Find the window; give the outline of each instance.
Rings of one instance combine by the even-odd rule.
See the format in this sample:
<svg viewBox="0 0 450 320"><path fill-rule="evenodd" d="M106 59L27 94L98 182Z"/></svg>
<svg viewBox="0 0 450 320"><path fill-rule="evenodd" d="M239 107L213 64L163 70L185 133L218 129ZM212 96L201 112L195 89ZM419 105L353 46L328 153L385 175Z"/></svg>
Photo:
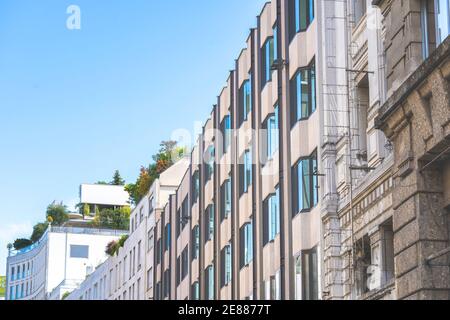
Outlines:
<svg viewBox="0 0 450 320"><path fill-rule="evenodd" d="M73 258L81 258L88 259L89 257L89 246L85 245L70 245L70 257Z"/></svg>
<svg viewBox="0 0 450 320"><path fill-rule="evenodd" d="M156 252L157 250L156 257L156 262L157 264L161 263L162 257L162 250L161 239L158 239L157 241L157 245Z"/></svg>
<svg viewBox="0 0 450 320"><path fill-rule="evenodd" d="M240 125L245 121L248 119L248 115L249 113L252 109L252 92L251 94L252 89L251 74L249 76L249 80L245 80L241 87L239 91L239 103L240 101L239 123Z"/></svg>
<svg viewBox="0 0 450 320"><path fill-rule="evenodd" d="M274 37L271 37L266 40L261 50L262 62L262 70L261 77L262 75L261 83L262 87L264 87L266 83L272 80L272 67L275 57Z"/></svg>
<svg viewBox="0 0 450 320"><path fill-rule="evenodd" d="M189 207L189 203L188 196L186 196L182 203L181 210L181 218L180 216L181 221L180 222L181 226L181 230L182 232L188 223L190 216Z"/></svg>
<svg viewBox="0 0 450 320"><path fill-rule="evenodd" d="M317 166L317 157L315 153L308 158L301 159L292 169L292 198L293 202L292 207L294 216L301 212L307 211L316 206L318 202L318 189Z"/></svg>
<svg viewBox="0 0 450 320"><path fill-rule="evenodd" d="M227 218L228 218L231 212L231 180L229 179L224 182L224 183L221 187L220 195L221 197L221 221L222 221Z"/></svg>
<svg viewBox="0 0 450 320"><path fill-rule="evenodd" d="M154 232L153 228L148 231L148 253L152 248L153 250L154 244Z"/></svg>
<svg viewBox="0 0 450 320"><path fill-rule="evenodd" d="M123 262L123 284L125 284L126 280L126 272L127 260L127 256L125 256Z"/></svg>
<svg viewBox="0 0 450 320"><path fill-rule="evenodd" d="M353 5L354 15L355 25L357 25L360 21L366 14L367 9L366 6L366 0L353 0Z"/></svg>
<svg viewBox="0 0 450 320"><path fill-rule="evenodd" d="M290 41L294 38L295 34L299 32L305 31L314 19L314 0L289 0L289 19Z"/></svg>
<svg viewBox="0 0 450 320"><path fill-rule="evenodd" d="M149 200L149 217L152 212L153 212L154 208L154 199L152 196Z"/></svg>
<svg viewBox="0 0 450 320"><path fill-rule="evenodd" d="M197 224L193 229L192 232L192 250L191 248L192 256L192 260L200 258L199 257L200 240L199 227Z"/></svg>
<svg viewBox="0 0 450 320"><path fill-rule="evenodd" d="M15 267L12 267L11 270L11 281L14 281L15 279Z"/></svg>
<svg viewBox="0 0 450 320"><path fill-rule="evenodd" d="M299 70L290 82L290 87L291 103L290 107L291 111L291 127L295 125L298 121L307 119L315 112L316 106L315 62L313 61L309 67Z"/></svg>
<svg viewBox="0 0 450 320"><path fill-rule="evenodd" d="M162 293L161 286L161 282L157 282L155 289L155 300L161 300Z"/></svg>
<svg viewBox="0 0 450 320"><path fill-rule="evenodd" d="M176 276L176 286L179 286L180 282L180 275L181 263L179 255L176 260L176 268L175 272Z"/></svg>
<svg viewBox="0 0 450 320"><path fill-rule="evenodd" d="M243 156L243 165L240 165L240 168L241 172L239 176L240 178L240 195L244 194L244 193L248 192L248 188L252 183L252 159L251 150L246 150Z"/></svg>
<svg viewBox="0 0 450 320"><path fill-rule="evenodd" d="M232 135L231 126L231 119L230 115L226 115L223 120L221 126L223 138L223 151L224 155L226 153L229 146L230 146L231 140L231 133Z"/></svg>
<svg viewBox="0 0 450 320"><path fill-rule="evenodd" d="M231 282L232 274L232 258L231 245L227 245L222 249L221 254L221 285L222 287L230 283Z"/></svg>
<svg viewBox="0 0 450 320"><path fill-rule="evenodd" d="M263 125L263 128L266 129L266 148L267 152L266 154L268 159L272 159L275 153L278 149L279 141L279 109L277 104L274 108L274 113L270 114L267 119Z"/></svg>
<svg viewBox="0 0 450 320"><path fill-rule="evenodd" d="M205 287L206 299L209 300L214 300L214 269L213 265L211 265L207 267L205 275Z"/></svg>
<svg viewBox="0 0 450 320"><path fill-rule="evenodd" d="M141 268L141 247L142 241L139 241L138 244L138 255L137 259L138 265L137 270L140 270Z"/></svg>
<svg viewBox="0 0 450 320"><path fill-rule="evenodd" d="M140 223L142 223L144 218L143 209L145 208L141 207L140 210L140 221L139 219Z"/></svg>
<svg viewBox="0 0 450 320"><path fill-rule="evenodd" d="M147 272L147 291L151 290L153 287L153 270L151 267Z"/></svg>
<svg viewBox="0 0 450 320"><path fill-rule="evenodd" d="M181 218L181 209L178 209L176 213L176 218L174 219L176 219L175 223L176 227L176 238L178 238L180 234Z"/></svg>
<svg viewBox="0 0 450 320"><path fill-rule="evenodd" d="M422 33L422 55L424 59L428 58L428 57L430 53L430 27L428 15L430 10L429 6L430 4L428 0L421 0L420 3L420 17Z"/></svg>
<svg viewBox="0 0 450 320"><path fill-rule="evenodd" d="M166 252L170 247L171 241L171 236L170 223L167 223L165 227L165 246L164 248Z"/></svg>
<svg viewBox="0 0 450 320"><path fill-rule="evenodd" d="M186 248L182 251L181 260L181 278L182 282L187 276L188 274L188 260L189 262L188 255L188 247L184 247Z"/></svg>
<svg viewBox="0 0 450 320"><path fill-rule="evenodd" d="M200 291L199 282L197 281L193 283L191 287L191 296L192 300L199 300L200 298Z"/></svg>
<svg viewBox="0 0 450 320"><path fill-rule="evenodd" d="M206 240L205 242L212 240L214 236L214 205L212 204L207 207L205 215L205 234Z"/></svg>
<svg viewBox="0 0 450 320"><path fill-rule="evenodd" d="M279 194L279 189L277 186L275 193L271 195L264 201L263 206L263 210L264 218L263 216L264 232L264 245L275 239L276 235L280 233L280 217Z"/></svg>
<svg viewBox="0 0 450 320"><path fill-rule="evenodd" d="M253 259L253 237L252 224L248 223L241 227L240 232L240 265L241 269L246 266L250 264L250 263Z"/></svg>
<svg viewBox="0 0 450 320"><path fill-rule="evenodd" d="M133 264L132 271L133 275L135 274L136 262L136 249L134 246L133 251L133 259L132 257Z"/></svg>
<svg viewBox="0 0 450 320"><path fill-rule="evenodd" d="M170 293L170 271L168 270L167 269L164 273L164 280L163 284L164 290L164 298L165 298L169 297Z"/></svg>
<svg viewBox="0 0 450 320"><path fill-rule="evenodd" d="M212 177L214 173L214 163L215 151L214 146L209 146L206 152L205 161L205 182L209 181Z"/></svg>
<svg viewBox="0 0 450 320"><path fill-rule="evenodd" d="M316 248L310 251L306 251L302 253L302 258L301 263L303 268L302 277L302 300L318 300L318 274L317 257L317 253Z"/></svg>
<svg viewBox="0 0 450 320"><path fill-rule="evenodd" d="M192 204L196 203L199 197L199 187L200 189L199 180L199 172L198 170L194 172L192 180Z"/></svg>
<svg viewBox="0 0 450 320"><path fill-rule="evenodd" d="M365 234L365 236L356 242L355 249L356 249L355 270L356 293L358 297L369 291L368 283L369 284L368 278L369 274L369 268L372 264L370 240L369 236Z"/></svg>
<svg viewBox="0 0 450 320"><path fill-rule="evenodd" d="M450 32L450 0L435 0L436 28L436 37L438 45L444 41L448 36Z"/></svg>
<svg viewBox="0 0 450 320"><path fill-rule="evenodd" d="M270 276L269 280L265 281L265 298L268 300L280 300L281 298L280 274L280 271L278 271L274 276Z"/></svg>

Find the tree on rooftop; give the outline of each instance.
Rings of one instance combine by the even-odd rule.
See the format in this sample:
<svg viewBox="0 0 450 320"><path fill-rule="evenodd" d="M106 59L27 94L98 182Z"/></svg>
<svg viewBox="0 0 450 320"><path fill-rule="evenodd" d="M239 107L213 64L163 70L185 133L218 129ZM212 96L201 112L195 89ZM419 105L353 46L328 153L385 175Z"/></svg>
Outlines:
<svg viewBox="0 0 450 320"><path fill-rule="evenodd" d="M66 206L61 202L62 203L56 203L54 200L47 208L46 215L47 217L51 217L53 221L52 224L58 226L59 226L68 221L69 219L68 211Z"/></svg>
<svg viewBox="0 0 450 320"><path fill-rule="evenodd" d="M125 185L125 181L121 176L119 170L116 170L114 174L113 179L110 184L112 185L121 186Z"/></svg>
<svg viewBox="0 0 450 320"><path fill-rule="evenodd" d="M28 239L16 239L13 244L14 249L16 250L20 250L25 248L31 245L32 243L32 241Z"/></svg>
<svg viewBox="0 0 450 320"><path fill-rule="evenodd" d="M36 243L42 236L44 234L48 227L48 223L37 223L33 228L33 232L30 239L33 242L31 243Z"/></svg>
<svg viewBox="0 0 450 320"><path fill-rule="evenodd" d="M177 146L176 141L162 141L158 153L152 156L154 162L147 167L141 167L140 173L136 183L126 185L125 189L130 195L132 202L136 204L146 195L154 181L159 178L160 174L167 170L169 168L184 155L186 149Z"/></svg>

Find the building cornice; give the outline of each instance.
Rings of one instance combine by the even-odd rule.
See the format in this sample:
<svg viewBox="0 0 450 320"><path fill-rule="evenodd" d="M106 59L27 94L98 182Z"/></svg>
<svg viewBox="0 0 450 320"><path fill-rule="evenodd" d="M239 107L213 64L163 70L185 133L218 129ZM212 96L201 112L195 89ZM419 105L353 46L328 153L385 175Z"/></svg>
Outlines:
<svg viewBox="0 0 450 320"><path fill-rule="evenodd" d="M384 125L386 121L415 89L441 64L449 57L450 51L450 37L447 37L441 45L415 70L403 83L388 99L380 109L379 115L375 120L375 127L380 130Z"/></svg>

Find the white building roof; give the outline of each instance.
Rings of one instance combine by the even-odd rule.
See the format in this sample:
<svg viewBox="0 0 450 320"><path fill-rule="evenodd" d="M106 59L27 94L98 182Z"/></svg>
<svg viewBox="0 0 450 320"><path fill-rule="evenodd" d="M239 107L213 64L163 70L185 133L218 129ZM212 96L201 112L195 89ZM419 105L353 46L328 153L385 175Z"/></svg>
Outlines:
<svg viewBox="0 0 450 320"><path fill-rule="evenodd" d="M82 203L102 205L125 206L129 205L129 194L125 191L124 186L105 185L93 184L82 184L80 187L80 202Z"/></svg>

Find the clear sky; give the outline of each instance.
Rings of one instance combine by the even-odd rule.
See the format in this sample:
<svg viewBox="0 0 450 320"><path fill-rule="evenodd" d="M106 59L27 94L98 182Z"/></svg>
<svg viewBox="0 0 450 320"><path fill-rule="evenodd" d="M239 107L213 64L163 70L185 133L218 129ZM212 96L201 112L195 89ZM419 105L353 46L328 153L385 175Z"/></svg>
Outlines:
<svg viewBox="0 0 450 320"><path fill-rule="evenodd" d="M63 201L71 207L77 202L79 184L111 179L114 170L118 169L127 182L135 181L141 165L147 165L158 148L160 141L170 139L172 132L179 128L194 129L194 122L206 120L246 39L264 4L263 0L53 0L0 0L0 180L0 275L5 274L7 249L6 245L18 237L29 237L34 223L45 220L45 207L54 200ZM70 30L66 27L67 9L73 3L81 8L81 30Z"/></svg>

